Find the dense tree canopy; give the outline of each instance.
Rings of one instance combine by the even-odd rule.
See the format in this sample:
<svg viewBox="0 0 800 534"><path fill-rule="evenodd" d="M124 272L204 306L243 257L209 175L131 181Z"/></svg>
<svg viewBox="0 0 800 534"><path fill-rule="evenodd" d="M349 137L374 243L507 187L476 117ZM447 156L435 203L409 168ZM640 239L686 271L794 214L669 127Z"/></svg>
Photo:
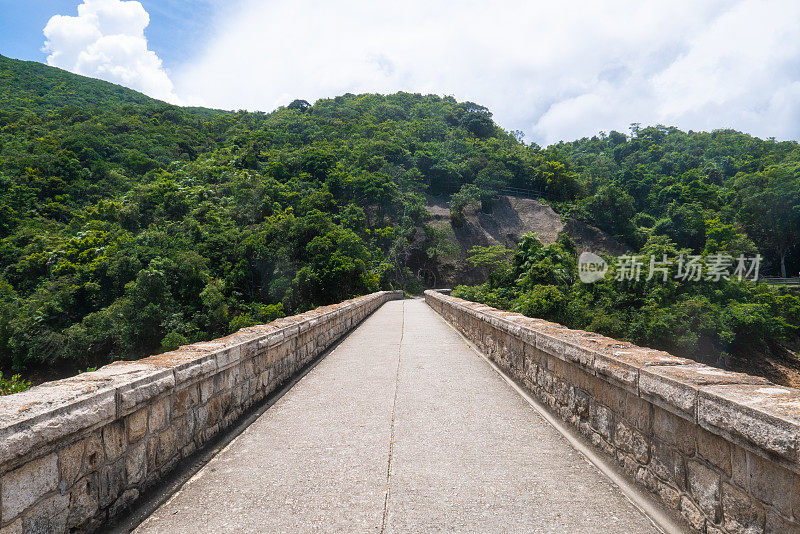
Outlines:
<svg viewBox="0 0 800 534"><path fill-rule="evenodd" d="M618 132L543 148L522 143L520 134L500 129L484 106L430 94L346 95L310 103L299 99L269 114L174 107L111 84L0 56L0 370L7 372L68 372L120 358L135 358L381 288L403 287L411 291L443 281L442 258L454 252L446 231L429 225L424 193L451 195L452 223L458 226L469 208L489 212L496 197L511 187L538 193L565 217L580 218L618 237L634 249L658 245L702 254L722 250L763 253L768 273L796 272L800 266L798 247L798 144L763 141L737 132L685 133L673 128L639 128L630 136ZM728 341L733 323L713 319L714 306L764 306L786 320L764 336L788 335L796 325L789 316L792 304L765 303L761 290L722 287L725 296L665 294L662 299L630 301L601 286L590 296L609 310L648 304L661 322L624 335L681 344L700 330L669 337L670 325L697 324ZM525 291L523 309L575 324L581 312L568 298L574 272L569 248L541 248L526 239L512 265L495 271L493 291ZM728 315L747 319L762 312L733 307ZM612 315L595 319L606 326L629 319ZM503 251L482 250L496 268ZM684 322L691 309L709 320ZM502 302L510 306L517 297L510 294ZM679 307L659 316L662 306Z"/></svg>
<svg viewBox="0 0 800 534"><path fill-rule="evenodd" d="M217 336L248 325L382 288L418 286L420 272L436 277L436 262L448 243L425 225L424 193L482 180L496 188L508 179L521 179L538 154L496 126L486 108L432 95L346 95L312 104L299 100L270 114L173 107L119 87L40 65L0 59L0 370L73 369L101 364L115 358L133 358L190 341Z"/></svg>

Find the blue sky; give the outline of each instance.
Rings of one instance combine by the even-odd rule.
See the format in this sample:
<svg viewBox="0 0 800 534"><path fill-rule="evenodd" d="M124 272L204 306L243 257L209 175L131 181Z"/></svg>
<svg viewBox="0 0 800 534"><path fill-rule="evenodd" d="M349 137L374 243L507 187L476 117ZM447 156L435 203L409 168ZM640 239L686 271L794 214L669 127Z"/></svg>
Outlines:
<svg viewBox="0 0 800 534"><path fill-rule="evenodd" d="M189 60L194 50L211 33L220 3L212 0L203 0L190 2L179 0L141 0L141 4L150 15L150 23L145 32L150 48L158 54L167 69L171 70ZM43 28L54 14L75 15L80 2L73 0L0 0L0 54L17 59L45 62L47 54L41 51L44 41ZM235 5L234 0L227 5Z"/></svg>
<svg viewBox="0 0 800 534"><path fill-rule="evenodd" d="M630 123L674 125L687 130L738 129L765 138L800 139L800 3L796 0L497 0L406 0L397 3L374 0L159 0L0 0L0 53L17 58L41 61L70 71L111 81L176 104L269 111L298 97L311 101L344 93L405 91L449 95L488 106L501 127L525 132L527 140L547 144L613 130L626 131Z"/></svg>

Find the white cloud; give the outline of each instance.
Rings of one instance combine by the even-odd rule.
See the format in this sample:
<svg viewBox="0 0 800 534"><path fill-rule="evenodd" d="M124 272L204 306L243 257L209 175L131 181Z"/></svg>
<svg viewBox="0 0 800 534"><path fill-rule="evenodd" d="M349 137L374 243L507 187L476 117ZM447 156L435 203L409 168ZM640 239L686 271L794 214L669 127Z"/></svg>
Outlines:
<svg viewBox="0 0 800 534"><path fill-rule="evenodd" d="M615 129L625 131L630 122L674 124L685 129L733 127L764 136L800 138L800 32L795 31L800 18L800 4L794 0L608 0L512 0L443 2L434 0L407 0L403 2L290 0L244 0L218 21L216 33L194 59L181 67L174 77L179 94L196 94L215 107L269 110L297 98L314 99L350 92L394 92L400 90L453 95L489 106L498 122L508 129L520 129L543 144ZM77 24L72 30L76 43L91 40L94 34Z"/></svg>
<svg viewBox="0 0 800 534"><path fill-rule="evenodd" d="M102 79L135 89L155 98L174 103L182 103L174 91L173 84L156 53L150 50L144 32L150 21L149 15L140 2L115 0L85 0L78 7L78 16L54 15L43 30L46 40L43 50L49 53L47 60L48 64L76 73Z"/></svg>

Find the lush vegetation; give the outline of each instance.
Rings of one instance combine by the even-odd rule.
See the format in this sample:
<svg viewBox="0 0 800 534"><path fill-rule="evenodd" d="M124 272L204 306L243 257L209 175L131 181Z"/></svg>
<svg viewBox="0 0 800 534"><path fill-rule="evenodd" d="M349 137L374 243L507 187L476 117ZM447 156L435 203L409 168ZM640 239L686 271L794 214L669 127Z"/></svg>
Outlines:
<svg viewBox="0 0 800 534"><path fill-rule="evenodd" d="M0 372L0 395L5 395L22 392L30 388L30 382L22 379L21 375L17 374L13 375L10 379L5 379L2 372Z"/></svg>
<svg viewBox="0 0 800 534"><path fill-rule="evenodd" d="M741 359L755 358L784 351L783 346L792 344L800 333L800 297L786 289L775 289L763 284L722 278L715 280L704 276L695 282L678 279L678 265L674 263L648 280L648 271L644 269L640 278L617 280L616 269L620 266L609 258L610 273L593 284L582 283L578 278L577 253L571 240L565 236L553 245L542 245L534 235L526 235L509 261L505 261L502 250L477 250L472 257L473 262L494 265L487 283L477 286L458 286L454 292L456 296L560 323L570 327L598 332L618 339L629 340L708 363L730 365L730 357ZM688 256L691 250L678 248L666 235L650 236L638 254L659 258Z"/></svg>
<svg viewBox="0 0 800 534"><path fill-rule="evenodd" d="M122 88L39 65L0 57L0 369L33 372L70 372L119 358L135 358L192 341L223 335L242 327L383 288L405 287L415 291L436 268L443 235L427 228L423 190L443 191L494 172L521 178L542 156L496 126L485 108L449 98L417 95L347 95L313 105L299 100L271 114L184 109L158 102Z"/></svg>
<svg viewBox="0 0 800 534"><path fill-rule="evenodd" d="M617 132L554 146L571 164L571 169L580 175L580 183L586 195L568 208L576 215L613 234L620 236L635 249L642 247L652 235L668 236L678 247L690 249L696 253L728 252L753 254L757 249L766 259L766 269L773 274L797 276L800 269L800 151L796 142L765 141L730 130L685 133L675 128L655 127L641 128L632 124L630 137Z"/></svg>
<svg viewBox="0 0 800 534"><path fill-rule="evenodd" d="M618 132L551 146L578 177L579 197L574 201L557 203L561 212L595 225L628 244L633 254L646 258L641 280L616 280L613 258L606 258L613 269L603 280L590 285L578 281L577 252L568 237L546 247L530 235L521 241L510 262L496 251L476 250L472 260L477 264L492 264L490 279L482 286L457 288L455 295L496 306L664 349L703 361L724 362L731 356L745 359L784 352L784 347L795 345L800 329L800 298L788 289L776 289L734 279L687 281L676 279L678 264L669 265L666 283L660 275L647 280L648 257L675 259L697 255L706 267L714 254L751 257L762 254L761 274L797 276L800 265L800 150L795 142L764 141L732 131L686 133L674 128L654 127L640 129L635 124L629 137Z"/></svg>
<svg viewBox="0 0 800 534"><path fill-rule="evenodd" d="M468 209L490 210L496 196L508 186L537 191L564 216L584 219L637 249L761 251L772 274L798 270L798 145L759 140L737 132L687 133L665 128L646 128L542 148L496 126L487 108L434 95L347 95L314 103L297 101L270 114L174 107L111 84L0 56L0 370L41 378L144 355L375 290L401 287L413 292L442 279L442 257L453 251L446 231L429 225L424 193L451 194L451 221L458 227ZM611 282L584 287L574 283L574 252L567 241L545 248L526 238L512 263L504 263L502 250L481 250L473 260L492 277L486 285L460 291L477 299L628 338L690 351L708 336L715 352L731 351L743 343L742 330L767 345L796 335L798 315L795 298L745 284L698 285L693 288L637 286L622 290ZM632 315L649 313L657 322L638 325Z"/></svg>

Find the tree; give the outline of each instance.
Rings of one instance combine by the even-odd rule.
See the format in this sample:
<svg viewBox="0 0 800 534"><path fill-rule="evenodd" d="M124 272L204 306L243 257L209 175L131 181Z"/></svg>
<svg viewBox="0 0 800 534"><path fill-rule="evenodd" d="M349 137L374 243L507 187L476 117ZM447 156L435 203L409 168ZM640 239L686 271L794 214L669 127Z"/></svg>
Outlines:
<svg viewBox="0 0 800 534"><path fill-rule="evenodd" d="M632 220L635 213L633 197L613 183L600 188L596 194L588 199L585 206L589 221L598 227L614 235L625 237L631 237L633 230Z"/></svg>
<svg viewBox="0 0 800 534"><path fill-rule="evenodd" d="M495 126L492 119L492 115L487 108L470 102L466 102L461 106L464 111L460 121L461 125L477 137L482 138L490 137L494 132Z"/></svg>
<svg viewBox="0 0 800 534"><path fill-rule="evenodd" d="M491 212L491 206L493 202L498 196L501 190L508 185L513 176L502 164L494 161L479 171L475 183L476 186L480 192L479 196L482 210L487 213Z"/></svg>
<svg viewBox="0 0 800 534"><path fill-rule="evenodd" d="M453 194L450 200L450 218L454 226L459 227L464 224L464 210L471 205L478 203L481 197L481 190L474 184L464 184L457 193Z"/></svg>
<svg viewBox="0 0 800 534"><path fill-rule="evenodd" d="M287 107L287 109L301 111L299 112L304 112L310 109L312 105L308 101L300 99L294 99Z"/></svg>
<svg viewBox="0 0 800 534"><path fill-rule="evenodd" d="M469 255L467 259L473 266L484 271L484 273L488 275L495 272L504 273L510 269L509 259L514 251L500 245L481 246L475 245L469 251Z"/></svg>
<svg viewBox="0 0 800 534"><path fill-rule="evenodd" d="M773 251L777 256L782 277L787 277L786 256L800 243L800 164L776 165L768 168L764 172L737 176L735 180L738 202L738 217L750 235L769 253Z"/></svg>

